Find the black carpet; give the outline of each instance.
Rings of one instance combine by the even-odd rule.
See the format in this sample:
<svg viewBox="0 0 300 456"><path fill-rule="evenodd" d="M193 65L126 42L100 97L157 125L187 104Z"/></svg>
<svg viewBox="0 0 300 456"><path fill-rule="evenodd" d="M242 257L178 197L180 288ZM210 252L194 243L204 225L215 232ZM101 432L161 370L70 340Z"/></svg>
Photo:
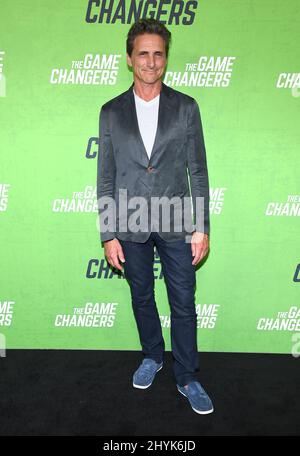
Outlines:
<svg viewBox="0 0 300 456"><path fill-rule="evenodd" d="M0 435L71 436L193 436L300 435L300 429L300 360L289 355L246 354L230 353L199 353L200 365L199 379L214 402L215 412L209 415L198 415L191 408L186 398L177 392L172 369L172 356L170 352L165 353L165 365L157 375L152 386L143 391L132 387L132 374L142 360L140 352L130 351L7 350L5 358L0 358Z"/></svg>

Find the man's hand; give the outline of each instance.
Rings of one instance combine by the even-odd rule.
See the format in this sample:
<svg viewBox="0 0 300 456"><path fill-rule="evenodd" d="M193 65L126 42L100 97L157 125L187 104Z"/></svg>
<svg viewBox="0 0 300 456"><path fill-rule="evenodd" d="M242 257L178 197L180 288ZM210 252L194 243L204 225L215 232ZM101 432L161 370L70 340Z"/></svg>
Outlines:
<svg viewBox="0 0 300 456"><path fill-rule="evenodd" d="M193 265L197 265L201 260L207 253L209 248L209 239L207 234L198 232L195 231L192 235L191 243L192 255L194 258L192 262Z"/></svg>
<svg viewBox="0 0 300 456"><path fill-rule="evenodd" d="M109 241L105 241L104 243L104 247L105 255L109 263L114 267L122 271L123 265L121 265L118 261L125 262L125 260L121 244L120 243L117 238L116 238Z"/></svg>

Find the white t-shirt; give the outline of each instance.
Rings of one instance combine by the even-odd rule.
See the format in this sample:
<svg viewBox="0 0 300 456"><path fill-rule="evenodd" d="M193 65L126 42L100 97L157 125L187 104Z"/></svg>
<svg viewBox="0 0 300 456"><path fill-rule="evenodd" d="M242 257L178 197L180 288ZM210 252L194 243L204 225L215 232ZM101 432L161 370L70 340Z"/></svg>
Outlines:
<svg viewBox="0 0 300 456"><path fill-rule="evenodd" d="M149 101L146 101L138 96L133 89L134 94L139 128L147 153L150 160L150 158L156 134L158 119L159 101L160 95L159 93L156 97Z"/></svg>

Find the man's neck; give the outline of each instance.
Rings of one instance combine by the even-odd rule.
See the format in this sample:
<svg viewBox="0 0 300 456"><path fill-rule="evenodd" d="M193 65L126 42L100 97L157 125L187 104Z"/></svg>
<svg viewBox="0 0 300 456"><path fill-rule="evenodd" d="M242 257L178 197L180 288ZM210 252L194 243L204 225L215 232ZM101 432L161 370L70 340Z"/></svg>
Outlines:
<svg viewBox="0 0 300 456"><path fill-rule="evenodd" d="M142 83L138 80L136 80L135 79L133 88L137 96L138 96L146 101L150 101L156 97L158 94L159 96L162 86L162 81L158 79L157 83L153 84L148 84Z"/></svg>

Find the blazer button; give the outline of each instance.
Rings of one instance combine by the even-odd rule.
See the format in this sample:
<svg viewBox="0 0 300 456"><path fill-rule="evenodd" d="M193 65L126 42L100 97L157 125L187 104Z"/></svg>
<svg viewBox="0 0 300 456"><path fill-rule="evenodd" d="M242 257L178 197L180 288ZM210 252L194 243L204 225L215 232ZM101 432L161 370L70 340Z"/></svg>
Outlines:
<svg viewBox="0 0 300 456"><path fill-rule="evenodd" d="M151 170L155 169L151 166L149 166L148 165L147 170L149 173L153 171Z"/></svg>

